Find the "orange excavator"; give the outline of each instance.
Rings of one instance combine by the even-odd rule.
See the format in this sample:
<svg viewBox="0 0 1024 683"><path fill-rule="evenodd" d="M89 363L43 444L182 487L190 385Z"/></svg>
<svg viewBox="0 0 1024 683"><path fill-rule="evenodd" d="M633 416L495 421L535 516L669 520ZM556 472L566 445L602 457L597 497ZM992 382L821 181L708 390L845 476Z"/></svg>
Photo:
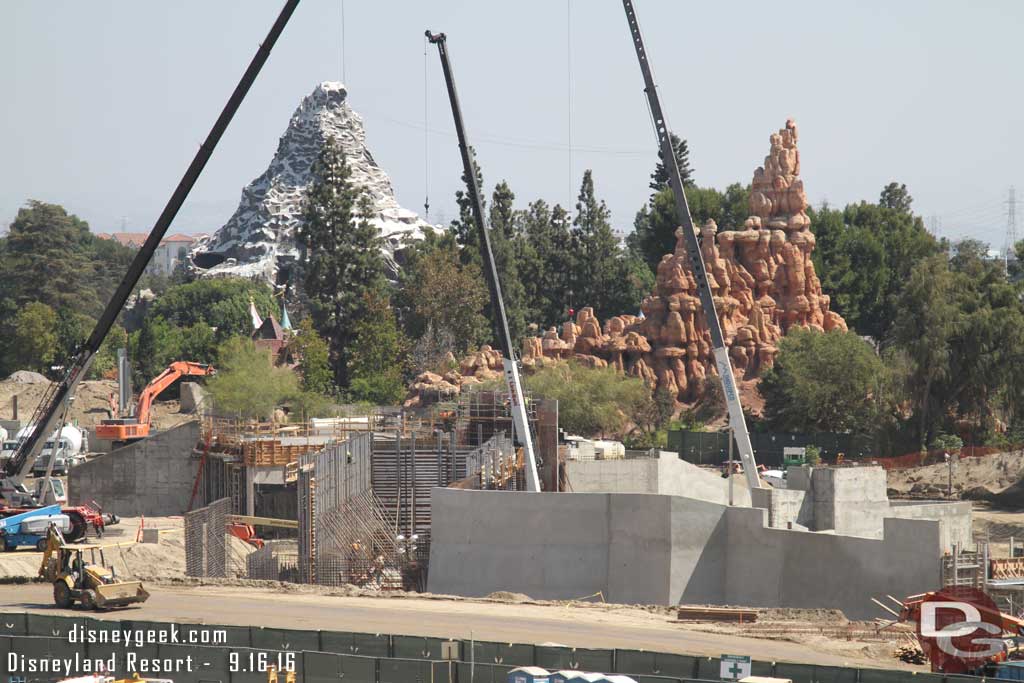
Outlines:
<svg viewBox="0 0 1024 683"><path fill-rule="evenodd" d="M156 397L181 377L190 376L211 376L217 371L211 366L194 362L178 361L173 363L140 392L133 416L102 420L96 428L97 438L123 443L140 440L149 436L151 423L151 406Z"/></svg>

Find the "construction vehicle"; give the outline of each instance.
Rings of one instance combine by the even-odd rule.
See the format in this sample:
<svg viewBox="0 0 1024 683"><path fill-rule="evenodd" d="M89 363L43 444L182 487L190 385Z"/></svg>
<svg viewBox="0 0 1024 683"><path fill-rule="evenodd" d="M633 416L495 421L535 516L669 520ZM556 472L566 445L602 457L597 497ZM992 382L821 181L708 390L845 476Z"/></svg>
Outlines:
<svg viewBox="0 0 1024 683"><path fill-rule="evenodd" d="M125 275L101 314L88 338L67 365L64 376L50 386L30 421L35 427L18 446L0 473L0 500L8 506L29 506L38 504L24 484L48 436L66 415L80 381L86 376L99 349L133 291L177 214L213 153L217 145L270 54L275 44L298 5L300 0L287 0L274 23L229 98L206 138L199 148L143 244L135 255Z"/></svg>
<svg viewBox="0 0 1024 683"><path fill-rule="evenodd" d="M50 525L55 525L64 533L71 531L71 522L68 516L63 514L59 505L53 505L45 507L33 509L12 514L0 519L0 548L6 552L10 552L21 546L32 546L41 551L45 549L47 531Z"/></svg>
<svg viewBox="0 0 1024 683"><path fill-rule="evenodd" d="M116 444L122 444L144 439L150 435L151 423L151 410L153 401L176 381L184 376L212 376L216 371L212 366L194 362L178 361L172 363L158 376L151 381L140 393L132 415L120 418L103 419L96 428L97 438L108 440Z"/></svg>
<svg viewBox="0 0 1024 683"><path fill-rule="evenodd" d="M520 376L520 369L514 350L507 320L500 283L490 243L489 232L485 225L482 199L477 182L475 168L466 134L444 33L434 34L428 29L425 34L430 43L437 45L455 125L464 171L464 175L478 237L480 253L485 277L487 281L494 318L492 322L502 355L503 368L510 398L514 437L523 452L527 491L537 492L541 490L537 465Z"/></svg>
<svg viewBox="0 0 1024 683"><path fill-rule="evenodd" d="M660 102L632 0L622 0L645 86L645 90L658 141L661 158L675 201L677 220L685 240L686 248L704 315L710 334L715 364L727 403L730 427L735 440L748 484L751 489L762 487L756 464L719 317L717 313L698 238L689 209L671 139L671 132Z"/></svg>
<svg viewBox="0 0 1024 683"><path fill-rule="evenodd" d="M66 505L66 496L54 502L60 505L48 505L44 507L12 508L0 506L0 534L4 543L0 545L0 550L9 551L25 545L39 547L39 538L32 539L30 534L12 535L10 531L16 522L11 517L26 515L42 516L44 510L53 507L59 507L59 514L67 520L67 527L62 526L61 530L66 541L73 542L84 539L91 527L97 536L102 536L107 526L119 524L121 519L115 514L103 512L99 505L95 503L72 506ZM34 523L29 525L37 536L45 536L45 525ZM59 479L54 479L54 483L64 486ZM45 484L43 480L38 480L39 485Z"/></svg>
<svg viewBox="0 0 1024 683"><path fill-rule="evenodd" d="M64 609L71 608L77 600L84 609L97 610L125 606L145 602L150 596L139 581L119 581L112 567L106 566L103 547L92 544L67 544L57 524L51 524L47 530L43 559L39 571L39 576L53 585L54 602L57 607ZM90 562L84 561L87 551L90 555Z"/></svg>

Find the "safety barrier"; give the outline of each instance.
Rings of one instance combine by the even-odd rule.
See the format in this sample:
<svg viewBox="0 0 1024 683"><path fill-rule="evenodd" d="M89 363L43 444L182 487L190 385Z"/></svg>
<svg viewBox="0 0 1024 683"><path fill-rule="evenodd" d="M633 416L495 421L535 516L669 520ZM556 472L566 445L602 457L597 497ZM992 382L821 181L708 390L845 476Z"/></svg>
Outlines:
<svg viewBox="0 0 1024 683"><path fill-rule="evenodd" d="M336 683L340 679L356 683L505 683L508 671L518 666L536 665L548 669L573 669L630 675L640 683L698 683L719 680L719 658L625 649L592 649L395 635L200 624L176 624L139 620L107 620L86 616L69 617L34 613L6 612L0 614L0 667L6 672L9 652L30 660L79 658L108 660L116 654L116 674L128 676L136 671L125 669L128 650L139 660L178 661L191 657L196 667L192 671L150 672L151 676L172 678L177 683L264 683L267 675L258 669L268 664L292 665L300 683ZM902 670L840 667L754 660L751 674L791 679L795 683L978 683L985 679ZM115 631L141 632L148 643L125 650L121 643L95 642L112 639ZM48 683L64 678L65 674L32 673L29 680Z"/></svg>

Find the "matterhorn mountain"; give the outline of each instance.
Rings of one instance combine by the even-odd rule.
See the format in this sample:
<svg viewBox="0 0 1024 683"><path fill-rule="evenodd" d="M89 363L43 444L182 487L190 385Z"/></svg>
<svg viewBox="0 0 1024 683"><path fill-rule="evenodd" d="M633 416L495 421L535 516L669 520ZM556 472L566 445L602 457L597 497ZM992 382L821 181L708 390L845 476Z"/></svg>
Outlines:
<svg viewBox="0 0 1024 683"><path fill-rule="evenodd" d="M273 284L284 284L290 267L300 255L295 240L295 228L301 224L304 203L313 165L323 144L331 136L342 147L352 172L351 183L370 197L373 208L373 221L380 230L385 243L384 251L390 266L396 273L395 253L407 239L421 239L425 232L437 229L397 203L389 176L376 163L366 145L362 118L348 106L346 88L338 82L323 82L304 98L292 117L267 170L244 189L238 209L212 237L193 249L191 261L202 275L232 275L263 278Z"/></svg>

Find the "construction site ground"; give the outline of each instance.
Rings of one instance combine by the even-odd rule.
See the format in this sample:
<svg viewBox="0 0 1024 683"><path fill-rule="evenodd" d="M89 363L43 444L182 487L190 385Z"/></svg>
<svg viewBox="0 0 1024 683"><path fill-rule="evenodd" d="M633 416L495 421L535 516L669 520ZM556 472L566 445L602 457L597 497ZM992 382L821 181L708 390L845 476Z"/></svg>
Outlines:
<svg viewBox="0 0 1024 683"><path fill-rule="evenodd" d="M887 475L890 497L911 498L947 498L951 480L953 498L978 496L982 489L996 495L1012 489L1024 476L1024 451L1014 451L974 457L965 457L954 462L952 469L945 463L889 471ZM1024 497L1019 504L1024 508Z"/></svg>
<svg viewBox="0 0 1024 683"><path fill-rule="evenodd" d="M873 624L852 624L832 610L766 610L756 624L679 623L673 608L606 605L597 598L568 602L535 601L524 595L503 593L484 600L395 592L381 593L352 586L328 587L239 579L194 579L186 577L182 518L178 517L125 519L99 539L87 539L104 546L105 559L120 575L140 578L152 597L141 607L98 614L102 618L144 619L269 626L463 638L540 644L552 642L575 647L620 647L712 656L727 652L744 652L758 659L857 666L916 668L893 659L894 648L906 643L906 636L892 630L875 637ZM37 610L48 613L70 613L52 607L52 587L35 581L42 554L27 549L0 555L0 610ZM244 556L251 547L229 536L229 566L244 566ZM136 543L139 525L161 529L159 544Z"/></svg>
<svg viewBox="0 0 1024 683"><path fill-rule="evenodd" d="M898 662L891 654L895 643L903 641L894 635L893 644L808 634L788 635L766 623L749 625L758 637L742 636L742 625L680 624L670 609L602 605L598 603L504 602L500 600L473 600L423 595L412 597L402 594L386 597L344 596L341 589L319 590L315 587L290 586L295 590L223 585L147 585L152 597L142 606L95 615L107 619L133 619L398 634L540 644L551 643L572 647L641 649L716 657L725 652L745 653L761 661L784 661L865 667L921 669ZM35 611L51 614L81 614L80 610L58 610L52 606L52 589L46 584L0 585L0 611ZM807 622L807 627L835 625L830 618L824 623ZM798 628L800 621L784 620L787 628Z"/></svg>
<svg viewBox="0 0 1024 683"><path fill-rule="evenodd" d="M0 382L0 418L14 419L14 397L17 396L18 408L18 418L27 424L51 384L40 374L27 372L19 372ZM80 383L67 418L85 428L91 428L108 417L109 399L110 393L117 395L117 380L89 380ZM167 400L153 403L152 424L158 430L166 430L195 417L191 414L181 412L178 400Z"/></svg>

